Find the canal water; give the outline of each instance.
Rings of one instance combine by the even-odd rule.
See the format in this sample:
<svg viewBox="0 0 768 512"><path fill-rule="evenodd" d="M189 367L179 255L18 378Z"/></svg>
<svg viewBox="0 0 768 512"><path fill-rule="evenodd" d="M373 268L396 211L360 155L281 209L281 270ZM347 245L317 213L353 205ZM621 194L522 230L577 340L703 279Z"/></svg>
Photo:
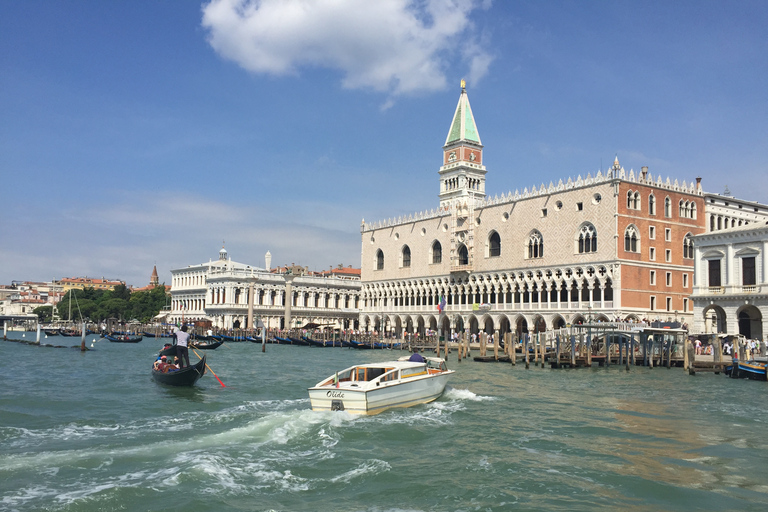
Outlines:
<svg viewBox="0 0 768 512"><path fill-rule="evenodd" d="M375 512L548 510L553 511L766 510L768 506L768 384L703 373L690 377L680 369L651 368L529 369L504 363L457 362L454 351L448 365L456 370L443 397L431 404L364 417L311 411L306 389L339 369L358 362L397 358L402 352L267 345L234 342L207 352L209 365L227 387L208 372L194 388L176 389L154 383L149 368L162 342L148 337L138 344L116 344L90 336L87 354L71 348L50 348L0 341L3 370L0 377L0 511L142 511L153 510L206 511L356 511ZM42 342L58 345L80 344L77 338L49 337Z"/></svg>

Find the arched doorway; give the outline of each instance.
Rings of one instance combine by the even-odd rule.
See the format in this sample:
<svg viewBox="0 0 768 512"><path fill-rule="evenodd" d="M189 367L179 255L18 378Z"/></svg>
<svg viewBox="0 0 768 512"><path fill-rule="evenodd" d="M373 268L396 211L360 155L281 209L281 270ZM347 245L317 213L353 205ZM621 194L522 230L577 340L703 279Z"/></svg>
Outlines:
<svg viewBox="0 0 768 512"><path fill-rule="evenodd" d="M492 334L494 331L494 324L493 320L490 316L486 316L484 319L484 326L483 331L487 333L488 334Z"/></svg>
<svg viewBox="0 0 768 512"><path fill-rule="evenodd" d="M460 332L464 331L464 321L462 317L461 316L457 316L455 322L455 330L456 332Z"/></svg>
<svg viewBox="0 0 768 512"><path fill-rule="evenodd" d="M538 315L534 318L533 325L533 331L536 332L545 332L546 330L546 323L543 317Z"/></svg>
<svg viewBox="0 0 768 512"><path fill-rule="evenodd" d="M469 320L468 321L468 325L470 334L474 334L478 333L479 329L478 322L477 318L474 316L470 316Z"/></svg>
<svg viewBox="0 0 768 512"><path fill-rule="evenodd" d="M515 328L515 332L518 337L522 336L524 334L528 333L528 326L527 321L524 316L519 316L516 322Z"/></svg>
<svg viewBox="0 0 768 512"><path fill-rule="evenodd" d="M704 333L727 333L727 319L725 311L719 305L712 305L703 310Z"/></svg>
<svg viewBox="0 0 768 512"><path fill-rule="evenodd" d="M552 328L555 329L561 329L565 327L566 326L566 322L564 318L558 315L553 319L552 324Z"/></svg>
<svg viewBox="0 0 768 512"><path fill-rule="evenodd" d="M441 334L443 341L450 340L451 330L450 324L450 320L447 316L443 316L439 323L440 327Z"/></svg>
<svg viewBox="0 0 768 512"><path fill-rule="evenodd" d="M509 319L505 316L502 316L499 320L499 329L500 335L503 339L504 334L511 331Z"/></svg>
<svg viewBox="0 0 768 512"><path fill-rule="evenodd" d="M749 339L762 339L763 335L762 330L762 316L760 310L755 307L750 305L743 308L737 313L738 319L738 332Z"/></svg>

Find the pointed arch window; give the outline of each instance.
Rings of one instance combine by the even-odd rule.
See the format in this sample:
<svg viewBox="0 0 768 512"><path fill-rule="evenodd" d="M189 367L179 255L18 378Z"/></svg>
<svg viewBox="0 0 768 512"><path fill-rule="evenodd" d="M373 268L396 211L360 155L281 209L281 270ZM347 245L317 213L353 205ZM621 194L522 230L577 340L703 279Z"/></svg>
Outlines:
<svg viewBox="0 0 768 512"><path fill-rule="evenodd" d="M672 217L671 211L672 203L670 198L666 196L665 200L664 209L664 213L665 217L670 218Z"/></svg>
<svg viewBox="0 0 768 512"><path fill-rule="evenodd" d="M442 262L442 247L439 241L435 240L432 245L431 250L431 260L432 264L438 264Z"/></svg>
<svg viewBox="0 0 768 512"><path fill-rule="evenodd" d="M694 246L691 233L689 233L684 237L683 244L683 257L686 259L694 259Z"/></svg>
<svg viewBox="0 0 768 512"><path fill-rule="evenodd" d="M650 194L649 197L649 215L656 215L655 208L655 198L654 194Z"/></svg>
<svg viewBox="0 0 768 512"><path fill-rule="evenodd" d="M581 253L597 252L597 238L596 231L593 225L587 224L582 227L579 233L578 240L578 252Z"/></svg>
<svg viewBox="0 0 768 512"><path fill-rule="evenodd" d="M460 244L457 251L458 257L458 265L469 265L468 254L468 249L464 244Z"/></svg>
<svg viewBox="0 0 768 512"><path fill-rule="evenodd" d="M538 258L543 258L543 252L544 248L543 241L543 237L540 232L536 230L529 236L527 246L527 254L529 259Z"/></svg>
<svg viewBox="0 0 768 512"><path fill-rule="evenodd" d="M501 255L501 244L500 235L495 231L489 236L488 243L488 257L497 257Z"/></svg>
<svg viewBox="0 0 768 512"><path fill-rule="evenodd" d="M639 241L639 236L637 228L633 225L631 225L626 228L624 238L624 248L626 252L638 253L640 252Z"/></svg>
<svg viewBox="0 0 768 512"><path fill-rule="evenodd" d="M411 266L411 253L410 248L406 245L405 245L402 250L402 268L406 268Z"/></svg>
<svg viewBox="0 0 768 512"><path fill-rule="evenodd" d="M384 257L383 250L379 249L376 254L376 270L383 270L384 266Z"/></svg>

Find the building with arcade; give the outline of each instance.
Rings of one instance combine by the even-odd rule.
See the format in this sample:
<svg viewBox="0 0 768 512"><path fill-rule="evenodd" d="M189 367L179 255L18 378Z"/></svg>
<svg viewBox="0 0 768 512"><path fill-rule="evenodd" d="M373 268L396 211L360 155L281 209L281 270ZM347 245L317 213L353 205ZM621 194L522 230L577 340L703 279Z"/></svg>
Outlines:
<svg viewBox="0 0 768 512"><path fill-rule="evenodd" d="M699 178L688 182L651 173L646 166L637 172L623 168L617 157L607 172L588 173L493 196L487 193L484 151L464 84L444 143L437 182L438 204L433 208L388 220L361 223L361 328L400 335L403 331L424 333L427 329L445 334L456 331L515 332L542 331L587 321L692 320L693 306L689 297L693 288L694 252L693 237L707 230L705 195Z"/></svg>

